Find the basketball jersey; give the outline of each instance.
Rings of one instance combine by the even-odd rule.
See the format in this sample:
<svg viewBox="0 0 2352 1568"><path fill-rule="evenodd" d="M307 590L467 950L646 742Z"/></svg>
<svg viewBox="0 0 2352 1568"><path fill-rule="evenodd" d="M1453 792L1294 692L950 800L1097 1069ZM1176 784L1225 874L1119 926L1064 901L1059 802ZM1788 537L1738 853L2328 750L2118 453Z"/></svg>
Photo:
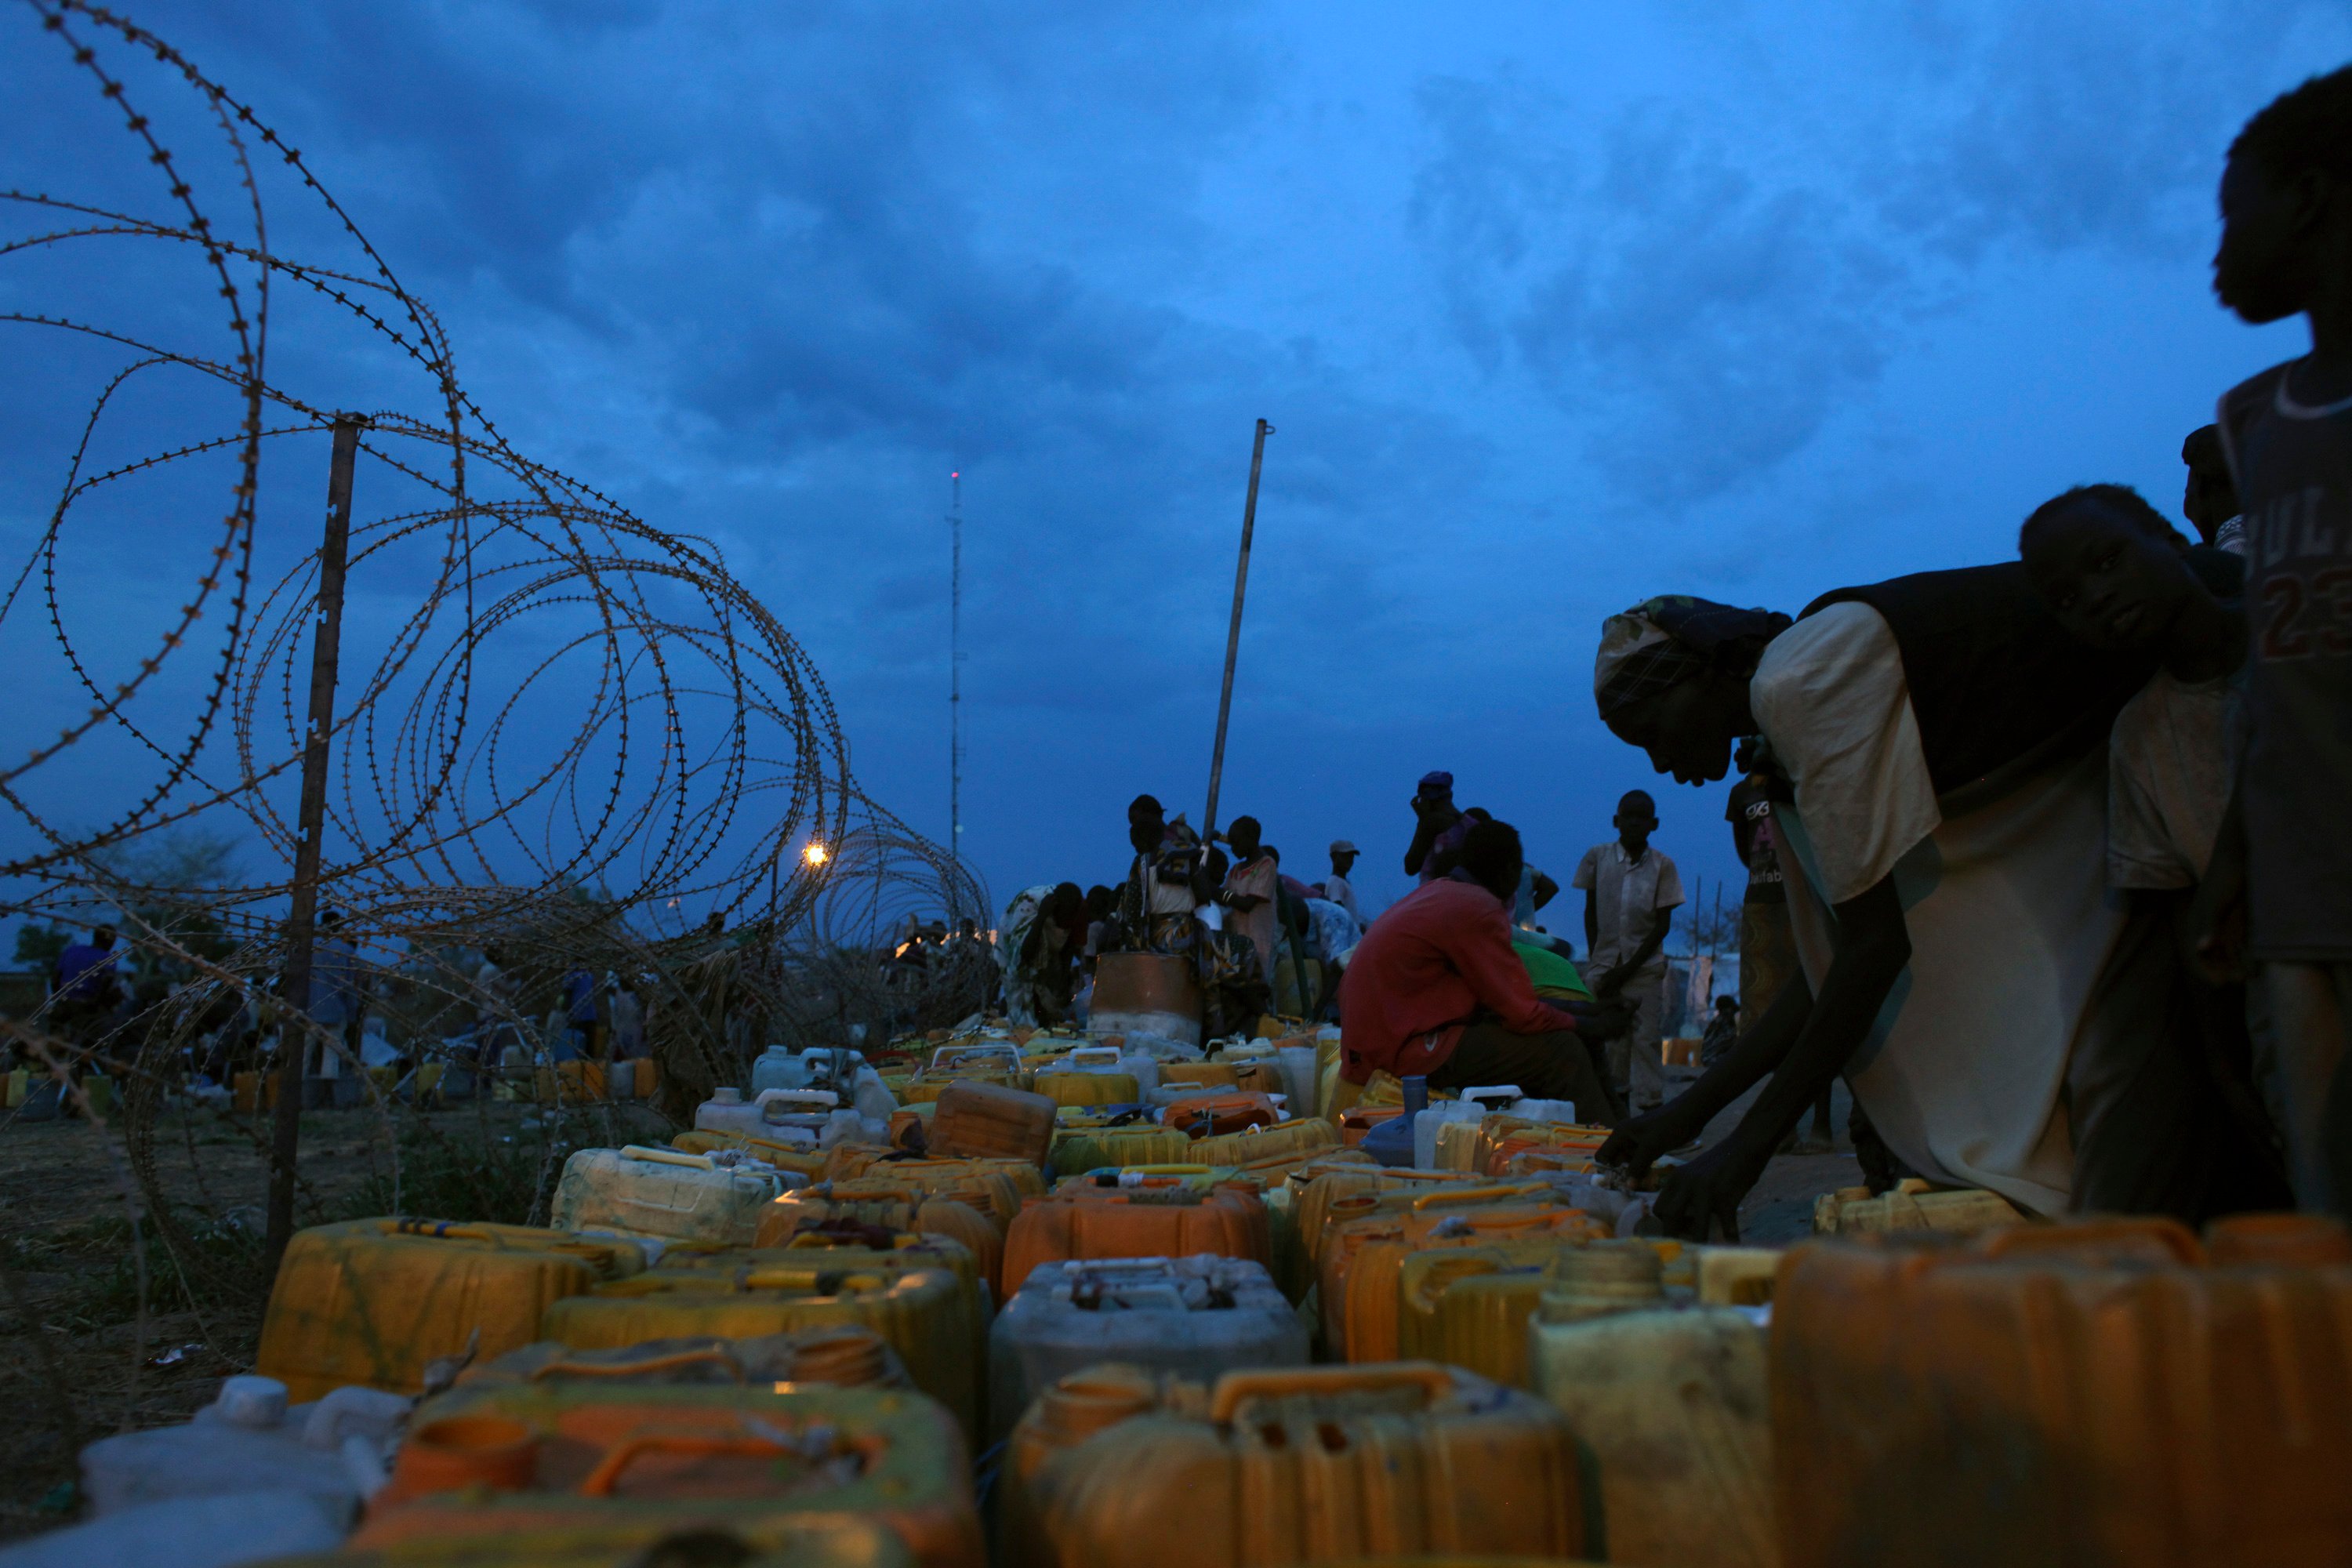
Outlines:
<svg viewBox="0 0 2352 1568"><path fill-rule="evenodd" d="M2288 387L2289 363L2265 371L2224 395L2218 421L2242 500L2245 525L2245 596L2252 641L2246 698L2252 735L2240 786L2249 856L2249 950L2255 958L2294 962L2352 961L2352 398L2315 407L2296 402Z"/></svg>

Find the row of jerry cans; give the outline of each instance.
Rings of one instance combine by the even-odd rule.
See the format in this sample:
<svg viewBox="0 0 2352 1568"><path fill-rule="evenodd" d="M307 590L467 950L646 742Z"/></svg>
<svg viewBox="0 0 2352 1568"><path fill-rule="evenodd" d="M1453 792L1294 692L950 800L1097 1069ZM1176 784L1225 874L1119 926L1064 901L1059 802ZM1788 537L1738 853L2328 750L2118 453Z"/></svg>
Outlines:
<svg viewBox="0 0 2352 1568"><path fill-rule="evenodd" d="M903 1362L916 1386L951 1410L967 1433L979 1431L989 1300L971 1250L945 1237L860 1226L806 1230L775 1249L650 1248L634 1240L511 1226L383 1219L311 1227L292 1237L265 1314L256 1371L284 1383L299 1403L348 1384L414 1394L442 1368L501 1354L544 1338L581 1350L620 1349L647 1341L709 1336L754 1338L820 1328L860 1328L878 1335Z"/></svg>
<svg viewBox="0 0 2352 1568"><path fill-rule="evenodd" d="M1155 1111L1131 1106L1101 1110L1061 1108L1047 1162L1056 1174L1075 1174L1102 1167L1181 1163L1244 1165L1287 1155L1302 1155L1339 1147L1340 1137L1333 1124L1317 1117L1285 1117L1269 1098L1249 1091L1211 1089L1181 1096Z"/></svg>

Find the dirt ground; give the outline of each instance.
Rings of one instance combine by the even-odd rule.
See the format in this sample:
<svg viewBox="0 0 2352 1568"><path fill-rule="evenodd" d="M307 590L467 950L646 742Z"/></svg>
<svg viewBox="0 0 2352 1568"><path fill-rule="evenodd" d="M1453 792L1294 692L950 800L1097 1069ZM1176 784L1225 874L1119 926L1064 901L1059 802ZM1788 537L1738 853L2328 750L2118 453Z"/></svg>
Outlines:
<svg viewBox="0 0 2352 1568"><path fill-rule="evenodd" d="M158 1130L157 1170L182 1215L210 1226L228 1272L248 1280L247 1289L205 1293L201 1310L161 1310L139 1322L127 1194L135 1192L116 1135L80 1120L27 1123L0 1116L0 1542L50 1527L69 1519L79 1446L115 1432L181 1421L214 1397L222 1376L251 1369L265 1296L257 1261L268 1171L255 1132L243 1120L202 1110L166 1112ZM373 1178L390 1170L391 1126L373 1110L306 1112L303 1121L301 1224L358 1216ZM542 1118L530 1106L501 1104L440 1111L424 1120L452 1136L537 1140ZM626 1124L593 1130L606 1138L667 1139L649 1112L636 1111ZM171 1265L160 1246L148 1251L157 1275ZM151 1300L170 1290L170 1280L151 1285Z"/></svg>

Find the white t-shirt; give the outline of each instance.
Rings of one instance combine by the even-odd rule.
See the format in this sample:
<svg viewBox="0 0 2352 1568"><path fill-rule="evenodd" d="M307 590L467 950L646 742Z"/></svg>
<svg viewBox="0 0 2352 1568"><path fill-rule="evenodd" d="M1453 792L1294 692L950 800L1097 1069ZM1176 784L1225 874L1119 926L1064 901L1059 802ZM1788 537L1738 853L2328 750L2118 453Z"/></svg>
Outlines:
<svg viewBox="0 0 2352 1568"><path fill-rule="evenodd" d="M1592 968L1607 968L1633 954L1652 927L1654 912L1677 907L1686 899L1675 863L1654 845L1647 847L1638 863L1631 859L1621 842L1614 840L1589 848L1575 872L1571 886L1594 891L1596 935L1589 963ZM1663 962L1654 954L1652 963Z"/></svg>
<svg viewBox="0 0 2352 1568"><path fill-rule="evenodd" d="M1750 708L1793 785L1797 809L1815 829L1813 845L1825 899L1833 906L1858 896L1884 879L1905 854L1931 835L1943 821L1908 694L1900 649L1886 620L1866 604L1838 603L1795 623L1769 644L1750 683Z"/></svg>
<svg viewBox="0 0 2352 1568"><path fill-rule="evenodd" d="M2110 885L2118 889L2176 889L2196 886L2209 863L2228 801L2231 773L2230 742L2234 706L2231 685L2225 679L2185 684L2161 669L2122 708L2112 729L2109 748L2107 873Z"/></svg>
<svg viewBox="0 0 2352 1568"><path fill-rule="evenodd" d="M1339 905L1360 925L1363 923L1363 918L1351 887L1344 878L1335 872L1326 877L1324 884L1328 900Z"/></svg>

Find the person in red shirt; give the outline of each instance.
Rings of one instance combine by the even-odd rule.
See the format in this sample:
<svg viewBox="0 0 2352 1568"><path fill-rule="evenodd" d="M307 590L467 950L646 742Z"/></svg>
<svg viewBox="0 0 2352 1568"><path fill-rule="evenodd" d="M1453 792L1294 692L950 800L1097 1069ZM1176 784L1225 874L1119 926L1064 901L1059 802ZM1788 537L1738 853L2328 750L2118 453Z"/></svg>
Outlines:
<svg viewBox="0 0 2352 1568"><path fill-rule="evenodd" d="M1538 998L1525 966L1512 948L1507 900L1517 892L1523 859L1519 836L1508 824L1482 822L1468 833L1454 870L1419 888L1379 917L1355 950L1341 982L1342 1076L1359 1085L1382 1068L1401 1077L1420 1074L1438 1089L1515 1083L1529 1097L1573 1100L1581 1122L1614 1127L1620 1112L1571 1016Z"/></svg>

